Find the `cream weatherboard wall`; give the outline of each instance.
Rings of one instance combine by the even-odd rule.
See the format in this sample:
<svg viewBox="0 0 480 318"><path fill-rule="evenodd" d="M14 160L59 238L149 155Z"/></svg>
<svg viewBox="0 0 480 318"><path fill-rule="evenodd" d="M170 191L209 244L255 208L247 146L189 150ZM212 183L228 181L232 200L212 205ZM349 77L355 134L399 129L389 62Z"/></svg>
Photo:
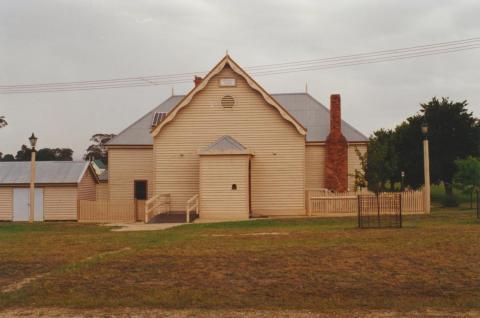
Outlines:
<svg viewBox="0 0 480 318"><path fill-rule="evenodd" d="M316 189L325 187L324 175L326 150L325 145L321 144L306 144L306 189Z"/></svg>
<svg viewBox="0 0 480 318"><path fill-rule="evenodd" d="M226 220L231 219L249 219L249 163L250 155L237 155L202 155L200 158L200 204L201 208L200 213L200 218L211 219L222 219Z"/></svg>
<svg viewBox="0 0 480 318"><path fill-rule="evenodd" d="M9 187L0 187L0 220L12 220L13 216L13 188Z"/></svg>
<svg viewBox="0 0 480 318"><path fill-rule="evenodd" d="M43 195L44 204L44 220L77 220L77 185L67 186L61 186L57 186L45 187Z"/></svg>
<svg viewBox="0 0 480 318"><path fill-rule="evenodd" d="M78 185L78 200L96 200L96 189L97 183L95 179L94 180L93 172L89 169L88 169L82 178L79 184Z"/></svg>
<svg viewBox="0 0 480 318"><path fill-rule="evenodd" d="M155 156L154 169L156 193L166 192L171 194L173 211L184 211L187 200L199 192L199 158L198 151L224 135L231 136L254 153L251 165L251 174L252 212L259 214L277 215L286 214L305 214L304 198L305 178L305 137L289 122L280 116L277 110L263 99L260 93L251 88L243 78L227 67L211 79L207 86L194 97L191 102L176 115L175 119L163 127L158 135L154 137L154 150ZM227 95L233 96L236 104L231 108L222 108L221 99ZM220 87L219 78L236 78L236 87ZM112 197L113 185L110 189Z"/></svg>
<svg viewBox="0 0 480 318"><path fill-rule="evenodd" d="M109 186L107 182L102 182L96 185L96 200L108 200L109 198Z"/></svg>
<svg viewBox="0 0 480 318"><path fill-rule="evenodd" d="M144 149L134 148L109 148L108 151L109 161L108 180L109 188L109 194L110 200L134 200L134 180L147 180L148 184L148 197L151 197L153 192L153 153L151 148Z"/></svg>

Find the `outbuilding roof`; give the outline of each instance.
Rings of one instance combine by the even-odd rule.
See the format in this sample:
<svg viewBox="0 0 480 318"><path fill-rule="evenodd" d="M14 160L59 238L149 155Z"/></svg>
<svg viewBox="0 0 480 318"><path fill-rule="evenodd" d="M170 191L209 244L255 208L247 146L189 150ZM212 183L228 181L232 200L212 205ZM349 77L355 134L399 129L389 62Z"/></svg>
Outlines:
<svg viewBox="0 0 480 318"><path fill-rule="evenodd" d="M271 96L297 120L301 124L307 129L306 141L310 142L324 142L329 134L330 124L330 113L329 109L307 93L289 93L285 94L271 94ZM107 145L153 145L153 140L150 131L155 113L167 113L171 110L183 99L184 95L177 95L169 98L138 120L114 137ZM348 142L367 142L368 138L348 123L342 120L342 132Z"/></svg>
<svg viewBox="0 0 480 318"><path fill-rule="evenodd" d="M232 137L227 135L223 136L200 151L199 154L204 155L217 154L250 154L246 147L245 147L239 142Z"/></svg>
<svg viewBox="0 0 480 318"><path fill-rule="evenodd" d="M37 161L36 164L35 175L36 173L35 183L61 184L66 183L70 184L75 183L79 183L89 166L89 162L81 161ZM25 184L30 182L31 168L31 163L28 161L24 161L20 162L0 162L0 184Z"/></svg>

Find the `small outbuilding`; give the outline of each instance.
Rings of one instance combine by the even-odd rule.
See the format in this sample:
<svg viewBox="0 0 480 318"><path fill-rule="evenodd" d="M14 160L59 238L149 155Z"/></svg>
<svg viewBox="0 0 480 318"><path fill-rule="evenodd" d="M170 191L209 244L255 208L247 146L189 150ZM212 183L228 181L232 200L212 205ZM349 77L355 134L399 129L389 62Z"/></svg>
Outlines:
<svg viewBox="0 0 480 318"><path fill-rule="evenodd" d="M89 162L55 161L40 161L36 164L34 221L77 220L78 200L96 200L96 187L99 182L97 175ZM30 194L29 186L30 182L31 168L30 162L0 162L0 221L28 221L29 216Z"/></svg>

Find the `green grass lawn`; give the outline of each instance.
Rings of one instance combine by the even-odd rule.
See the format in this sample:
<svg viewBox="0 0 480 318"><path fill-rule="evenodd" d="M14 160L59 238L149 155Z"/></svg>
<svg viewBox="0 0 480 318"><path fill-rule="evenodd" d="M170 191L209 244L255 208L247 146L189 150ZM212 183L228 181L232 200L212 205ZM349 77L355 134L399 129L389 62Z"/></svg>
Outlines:
<svg viewBox="0 0 480 318"><path fill-rule="evenodd" d="M399 311L425 310L462 311L480 309L480 223L469 209L445 210L436 208L430 216L404 216L404 229L382 229L358 230L355 218L266 220L209 224L191 224L163 231L143 232L111 232L108 227L71 223L40 223L36 224L0 223L0 290L10 287L10 291L0 293L0 309L37 307L86 308L121 308L132 307L178 309L191 308L220 309L282 309L324 311L394 310Z"/></svg>

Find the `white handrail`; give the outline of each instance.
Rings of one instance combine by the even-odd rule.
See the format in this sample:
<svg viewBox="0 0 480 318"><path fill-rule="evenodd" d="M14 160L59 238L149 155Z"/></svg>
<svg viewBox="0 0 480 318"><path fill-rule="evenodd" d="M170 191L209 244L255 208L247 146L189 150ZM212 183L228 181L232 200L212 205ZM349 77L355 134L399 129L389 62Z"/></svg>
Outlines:
<svg viewBox="0 0 480 318"><path fill-rule="evenodd" d="M187 201L186 208L186 223L190 223L190 210L191 212L194 208L196 212L197 215L199 213L198 204L199 206L198 194L195 195ZM192 204L193 201L193 206Z"/></svg>
<svg viewBox="0 0 480 318"><path fill-rule="evenodd" d="M145 206L145 223L148 223L150 219L154 216L162 213L166 213L170 211L170 194L158 194L146 201Z"/></svg>

